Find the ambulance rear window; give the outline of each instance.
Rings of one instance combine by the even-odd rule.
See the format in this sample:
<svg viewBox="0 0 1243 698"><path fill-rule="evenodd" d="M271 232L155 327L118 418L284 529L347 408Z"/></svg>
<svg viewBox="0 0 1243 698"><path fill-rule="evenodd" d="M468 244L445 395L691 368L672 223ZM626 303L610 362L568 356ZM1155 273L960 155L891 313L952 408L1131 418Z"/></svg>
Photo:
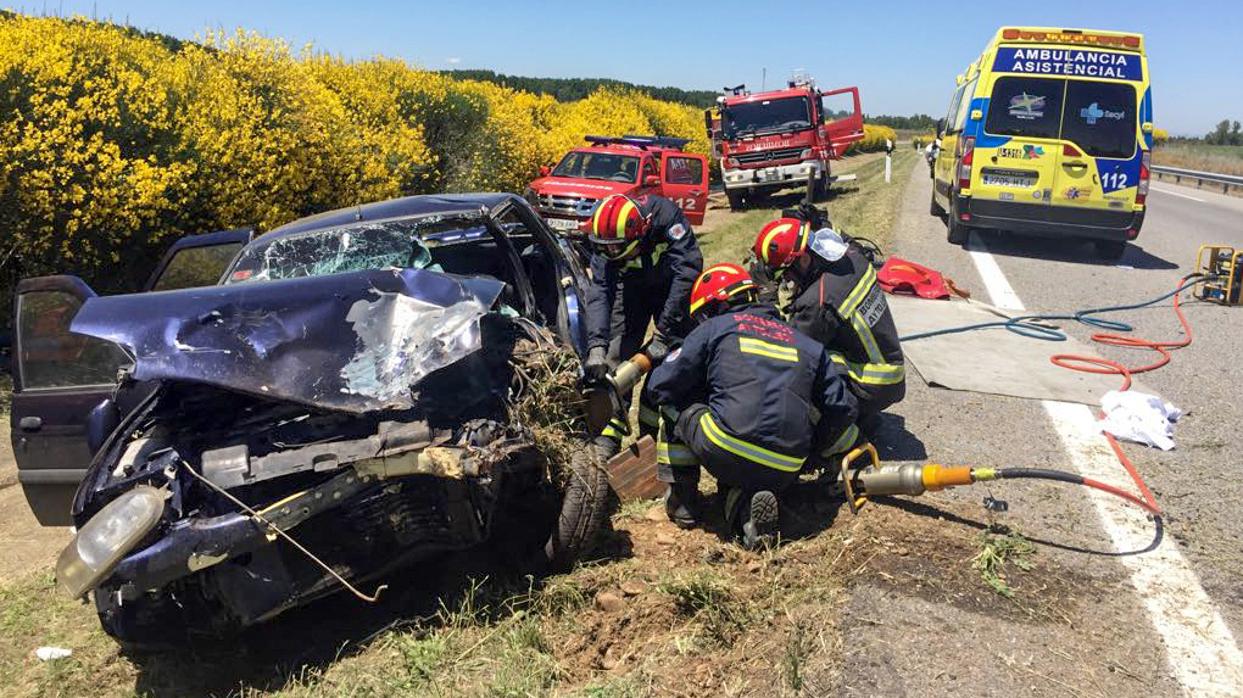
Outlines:
<svg viewBox="0 0 1243 698"><path fill-rule="evenodd" d="M994 83L984 130L991 134L1054 139L1058 138L1061 118L1064 84L1063 80L1020 77L1002 77Z"/></svg>
<svg viewBox="0 0 1243 698"><path fill-rule="evenodd" d="M1077 81L1071 80L1067 87L1065 112L1061 137L1075 144L1087 154L1095 157L1128 158L1133 156L1137 143L1136 123L1137 97L1135 89L1131 85Z"/></svg>

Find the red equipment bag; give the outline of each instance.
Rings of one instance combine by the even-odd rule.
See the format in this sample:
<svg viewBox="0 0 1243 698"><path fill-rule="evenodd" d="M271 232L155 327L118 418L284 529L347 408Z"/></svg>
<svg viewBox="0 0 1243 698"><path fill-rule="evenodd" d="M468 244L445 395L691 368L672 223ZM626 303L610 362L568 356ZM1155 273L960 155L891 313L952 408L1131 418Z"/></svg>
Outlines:
<svg viewBox="0 0 1243 698"><path fill-rule="evenodd" d="M951 296L950 289L941 273L917 263L892 256L887 259L877 275L877 280L884 291L893 294L915 295L927 299L945 299Z"/></svg>

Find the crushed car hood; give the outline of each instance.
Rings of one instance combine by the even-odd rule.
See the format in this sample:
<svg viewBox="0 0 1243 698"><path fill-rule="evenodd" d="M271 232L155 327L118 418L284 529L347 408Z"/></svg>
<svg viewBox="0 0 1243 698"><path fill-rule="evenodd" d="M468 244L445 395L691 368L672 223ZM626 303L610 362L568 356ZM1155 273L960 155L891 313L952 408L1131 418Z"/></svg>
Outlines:
<svg viewBox="0 0 1243 698"><path fill-rule="evenodd" d="M131 374L135 380L175 380L201 383L272 399L292 401L328 409L356 413L414 407L410 388L432 372L458 361L481 347L479 320L499 297L504 284L491 278L458 277L426 270L389 269L161 292L90 298L79 311L70 325L73 332L105 339L124 346L136 360Z"/></svg>

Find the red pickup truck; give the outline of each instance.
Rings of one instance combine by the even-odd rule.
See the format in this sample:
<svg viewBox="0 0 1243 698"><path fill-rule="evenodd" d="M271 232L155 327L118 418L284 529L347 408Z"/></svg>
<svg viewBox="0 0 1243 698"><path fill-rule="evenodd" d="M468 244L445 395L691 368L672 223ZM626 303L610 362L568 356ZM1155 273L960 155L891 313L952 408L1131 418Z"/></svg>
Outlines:
<svg viewBox="0 0 1243 698"><path fill-rule="evenodd" d="M705 156L684 151L688 139L631 135L620 137L586 136L589 145L572 150L554 167L541 167L541 176L530 183L523 195L553 229L565 232L575 231L589 217L599 200L616 193L636 196L655 194L671 199L681 207L692 225L702 223L707 204L708 190L708 162Z"/></svg>

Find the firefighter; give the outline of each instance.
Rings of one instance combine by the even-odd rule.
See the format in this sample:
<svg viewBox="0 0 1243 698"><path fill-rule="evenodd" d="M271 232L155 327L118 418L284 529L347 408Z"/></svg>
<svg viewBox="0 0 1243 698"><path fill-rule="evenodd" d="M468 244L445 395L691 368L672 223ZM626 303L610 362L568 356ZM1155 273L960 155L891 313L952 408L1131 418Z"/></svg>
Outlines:
<svg viewBox="0 0 1243 698"><path fill-rule="evenodd" d="M742 266L720 263L705 270L693 286L689 313L701 322L649 377L648 392L661 407L663 420L658 448L658 477L669 484L665 505L671 519L682 528L697 525L701 509L698 485L701 464L723 485L726 522L747 548L773 543L778 521L777 493L792 483L819 444L838 440L856 419L857 405L841 368L835 365L824 347L782 321L776 308L756 301L757 286Z"/></svg>
<svg viewBox="0 0 1243 698"><path fill-rule="evenodd" d="M792 326L826 346L833 360L846 370L852 391L859 401L860 425L864 436L872 436L879 425L879 414L905 396L905 370L903 356L894 321L883 292L877 283L875 269L860 247L828 227L812 232L810 223L797 218L781 218L769 223L760 231L753 248L757 263L774 278L779 278L790 301L783 311ZM831 452L819 454L825 459L849 449L852 444L829 444Z"/></svg>
<svg viewBox="0 0 1243 698"><path fill-rule="evenodd" d="M593 253L591 259L592 283L587 295L589 352L583 366L588 380L602 379L611 367L639 352L651 321L656 325L654 333L644 352L658 365L665 357L671 345L683 339L691 327L687 312L691 289L702 268L702 257L692 229L680 208L667 198L653 195L636 198L615 194L603 199L589 220L589 242ZM621 414L610 422L597 442L605 457L615 454L630 428ZM659 425L659 416L645 389L640 394L639 420L641 433L655 436Z"/></svg>

